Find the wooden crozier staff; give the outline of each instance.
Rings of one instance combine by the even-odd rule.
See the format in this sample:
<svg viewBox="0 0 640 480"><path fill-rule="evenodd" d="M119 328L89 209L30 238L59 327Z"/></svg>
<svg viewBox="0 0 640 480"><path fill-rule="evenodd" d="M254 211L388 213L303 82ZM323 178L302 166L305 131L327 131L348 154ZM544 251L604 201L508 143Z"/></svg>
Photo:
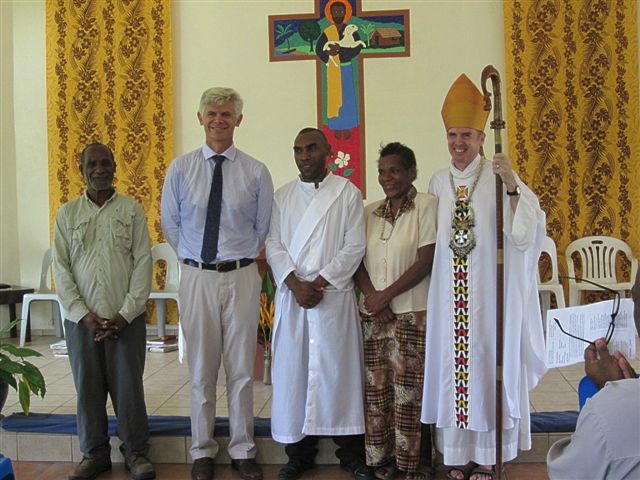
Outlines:
<svg viewBox="0 0 640 480"><path fill-rule="evenodd" d="M503 370L503 347L504 277L504 252L503 229L503 187L501 177L495 174L496 188L496 231L497 265L496 288L496 420L495 424L496 432L496 480L501 480L503 467L502 452ZM502 116L500 84L500 77L498 71L490 64L483 69L481 76L481 83L484 99L484 111L490 111L492 107L491 102L491 94L487 89L487 80L491 80L493 94L495 98L493 112L493 119L490 123L490 128L494 130L495 142L495 153L502 153L501 130L505 128L505 123Z"/></svg>

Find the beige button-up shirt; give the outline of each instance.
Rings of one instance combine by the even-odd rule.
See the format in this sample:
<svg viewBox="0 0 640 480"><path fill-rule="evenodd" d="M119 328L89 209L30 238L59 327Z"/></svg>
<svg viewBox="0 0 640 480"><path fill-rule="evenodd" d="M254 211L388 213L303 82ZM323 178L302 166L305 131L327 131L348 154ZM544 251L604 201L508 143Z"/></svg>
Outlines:
<svg viewBox="0 0 640 480"><path fill-rule="evenodd" d="M378 201L368 205L365 209L367 245L364 263L373 285L378 290L383 290L400 278L418 259L418 248L435 243L436 237L437 199L431 194L417 193L413 200L414 206L401 214L393 227L383 218L374 213L386 200ZM422 311L426 310L430 275L426 277L415 286L392 299L390 307L395 314Z"/></svg>
<svg viewBox="0 0 640 480"><path fill-rule="evenodd" d="M57 213L54 229L53 268L56 290L62 301L68 320L78 323L87 313L92 312L102 318L112 319L119 312L129 323L144 312L151 286L152 265L149 236L144 212L139 204L131 198L116 193L101 207L95 204L85 192L82 196L63 205Z"/></svg>

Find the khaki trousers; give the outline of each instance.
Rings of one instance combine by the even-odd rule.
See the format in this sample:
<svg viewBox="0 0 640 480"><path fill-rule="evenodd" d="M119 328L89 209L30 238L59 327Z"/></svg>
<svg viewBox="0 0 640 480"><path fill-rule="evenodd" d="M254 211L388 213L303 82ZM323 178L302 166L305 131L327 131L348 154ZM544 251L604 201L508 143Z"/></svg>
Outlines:
<svg viewBox="0 0 640 480"><path fill-rule="evenodd" d="M186 343L187 357L191 380L191 418L192 444L190 452L194 460L205 457L216 458L219 447L213 436L216 412L216 385L221 358L225 367L230 435L228 453L232 459L255 458L256 450L253 435L254 424L253 409L253 367L256 350L259 307L259 297L261 282L256 263L248 266L224 273L196 268L182 264L179 290L180 308L180 320Z"/></svg>

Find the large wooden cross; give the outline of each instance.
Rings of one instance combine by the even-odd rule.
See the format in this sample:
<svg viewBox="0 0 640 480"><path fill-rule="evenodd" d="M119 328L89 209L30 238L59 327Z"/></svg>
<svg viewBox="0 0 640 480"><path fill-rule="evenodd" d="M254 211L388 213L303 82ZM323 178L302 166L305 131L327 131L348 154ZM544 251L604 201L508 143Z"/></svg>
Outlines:
<svg viewBox="0 0 640 480"><path fill-rule="evenodd" d="M367 57L401 57L410 55L409 10L370 11L361 13L360 6L361 0L315 0L315 12L310 14L269 15L269 49L271 61L316 60L317 126L325 133L332 147L332 155L327 165L334 173L349 179L366 194L365 156L364 71L363 59Z"/></svg>

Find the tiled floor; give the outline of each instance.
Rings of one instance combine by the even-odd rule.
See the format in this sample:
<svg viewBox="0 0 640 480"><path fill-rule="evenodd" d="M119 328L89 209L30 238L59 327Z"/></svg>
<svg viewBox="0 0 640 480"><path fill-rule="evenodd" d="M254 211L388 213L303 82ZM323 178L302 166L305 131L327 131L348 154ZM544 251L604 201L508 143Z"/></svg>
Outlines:
<svg viewBox="0 0 640 480"><path fill-rule="evenodd" d="M179 363L177 351L165 353L147 353L144 379L145 397L149 415L170 416L168 415L189 416L190 412L189 405L190 385L187 365ZM42 353L43 357L34 358L31 362L40 368L45 378L47 391L44 399L37 397L31 397L31 411L41 413L76 413L76 395L68 359L54 357L48 346L58 339L50 336L33 336L33 342L27 346ZM254 386L254 415L270 417L271 399L271 386L265 386L261 381L255 381ZM217 396L218 398L216 416L228 416L224 369L221 368L218 380ZM4 410L5 415L20 409L16 392L11 389ZM108 413L113 416L113 409L109 404Z"/></svg>
<svg viewBox="0 0 640 480"><path fill-rule="evenodd" d="M175 351L167 353L148 353L144 379L147 407L149 415L167 416L172 415L189 416L189 377L186 363L180 364ZM34 340L29 346L43 353L43 357L33 358L33 363L41 368L47 385L47 393L44 399L32 397L32 411L42 413L76 413L76 397L68 359L54 357L48 346L57 338L49 336L34 336ZM530 397L532 412L548 411L577 410L577 386L584 373L582 363L572 366L550 370L540 383L531 393ZM271 387L263 384L259 379L254 384L254 415L260 417L269 417L271 408ZM217 416L228 416L224 370L221 368L218 383ZM4 411L5 414L20 410L16 393L11 389ZM632 360L633 367L640 371L640 360ZM113 410L109 406L109 413L113 415Z"/></svg>
<svg viewBox="0 0 640 480"><path fill-rule="evenodd" d="M38 478L42 480L66 478L79 454L76 436L59 440L36 437L32 434L18 435L10 438L8 433L5 439L0 438L0 444L12 445L7 455L20 461L15 463L16 478ZM145 387L147 408L150 415L189 415L189 380L187 366L178 362L177 352L148 354L145 375ZM32 397L32 411L42 413L75 413L76 397L68 359L54 357L48 345L57 340L53 337L35 336L31 347L43 353L43 357L33 358L33 363L40 367L47 383L47 393L44 399ZM581 365L551 370L531 394L532 411L577 410L577 384L584 374ZM184 437L165 437L152 440L152 456L158 467L158 478L175 479L189 478L190 467L188 451L189 439ZM521 463L507 464L504 479L533 480L547 479L544 459L549 445L564 434L536 434L533 439L533 450L521 453L515 461ZM323 465L304 476L310 479L345 480L351 477L334 465L333 449L331 445L318 456L318 462ZM254 384L254 412L256 416L269 417L271 407L271 388L257 379ZM269 439L259 439L259 461L264 464L283 463L285 459L281 446L273 444ZM221 368L218 384L217 416L227 416L226 393L224 372ZM6 406L3 410L4 414L20 411L17 395L11 390ZM116 463L112 472L99 478L123 479L128 477L121 463ZM227 465L217 465L217 478L224 479L239 478ZM265 465L265 480L276 478L280 465ZM51 451L49 456L30 452L36 443ZM445 479L445 470L441 468L433 480ZM65 446L63 455L50 445L52 440L56 446ZM640 371L640 361L634 359L633 366ZM177 454L167 457L167 448ZM54 464L45 460L58 460Z"/></svg>

